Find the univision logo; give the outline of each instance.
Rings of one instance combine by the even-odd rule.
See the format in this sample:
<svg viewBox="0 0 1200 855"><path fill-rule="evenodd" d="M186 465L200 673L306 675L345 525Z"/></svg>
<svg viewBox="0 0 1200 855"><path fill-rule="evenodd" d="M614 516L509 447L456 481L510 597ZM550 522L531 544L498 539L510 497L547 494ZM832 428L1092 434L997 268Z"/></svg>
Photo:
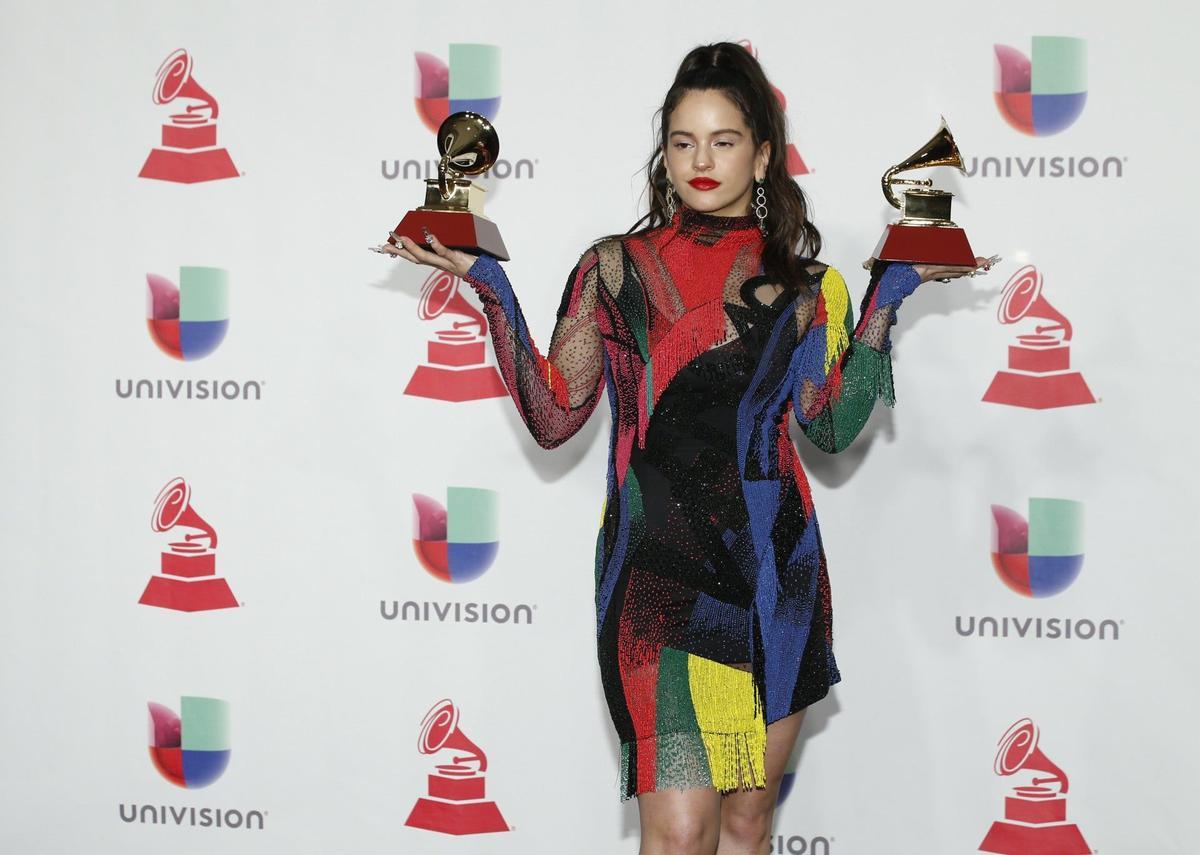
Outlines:
<svg viewBox="0 0 1200 855"><path fill-rule="evenodd" d="M1002 118L1010 127L1027 136L1042 137L1058 134L1073 125L1082 113L1087 100L1087 45L1084 39L1060 36L1034 36L1031 57L1014 47L1003 45L993 45L994 67L993 97ZM1127 157L1115 155L1005 155L963 158L967 176L987 178L1122 178Z"/></svg>
<svg viewBox="0 0 1200 855"><path fill-rule="evenodd" d="M1048 597L1062 592L1076 580L1083 565L1083 537L1084 505L1078 501L1048 498L1030 498L1028 521L1016 511L1001 505L991 505L993 522L991 552L992 563L1001 581L1016 593L1028 597Z"/></svg>
<svg viewBox="0 0 1200 855"><path fill-rule="evenodd" d="M225 338L229 324L228 298L229 290L229 276L225 270L213 267L185 266L180 268L179 286L159 274L147 273L147 325L152 339L162 352L176 360L191 361L201 359L213 353Z"/></svg>
<svg viewBox="0 0 1200 855"><path fill-rule="evenodd" d="M203 359L215 352L225 339L229 326L229 273L224 269L205 266L181 266L178 285L160 274L146 274L146 298L145 321L151 340L162 353L175 360L189 363ZM214 377L193 378L116 378L115 389L118 398L140 400L262 400L264 380L241 381Z"/></svg>
<svg viewBox="0 0 1200 855"><path fill-rule="evenodd" d="M1062 593L1076 581L1082 569L1084 558L1084 504L1078 501L1056 498L1031 498L1028 502L1028 518L1003 505L992 505L991 563L999 579L1008 589L1025 598L1042 599ZM1123 620L1024 615L988 616L959 616L955 620L956 633L962 637L1020 638L1076 640L1119 640Z"/></svg>
<svg viewBox="0 0 1200 855"><path fill-rule="evenodd" d="M495 490L467 487L447 487L446 506L426 494L413 494L413 547L419 563L432 576L442 581L458 584L473 581L489 569L495 561L499 545L498 516L498 494Z"/></svg>
<svg viewBox="0 0 1200 855"><path fill-rule="evenodd" d="M181 698L179 715L165 705L149 702L149 719L150 755L153 765L165 779L180 787L194 789L208 786L220 778L228 766L231 754L229 712L229 702L214 698L187 696Z"/></svg>
<svg viewBox="0 0 1200 855"><path fill-rule="evenodd" d="M500 108L500 48L494 44L449 44L448 63L431 53L415 52L414 103L418 116L426 128L435 134L444 120L453 113L466 110L478 113L490 120L494 119ZM402 162L398 159L381 161L381 173L385 179L430 179L438 176L438 160L430 158L425 160L409 159ZM481 178L533 178L535 161L521 158L515 162L501 158Z"/></svg>
<svg viewBox="0 0 1200 855"><path fill-rule="evenodd" d="M180 714L159 703L149 702L149 751L152 764L162 777L175 786L189 790L207 787L220 779L228 767L231 753L229 703L222 699L185 695L180 701ZM129 824L260 830L264 828L266 811L156 804L119 803L118 813L122 821Z"/></svg>
<svg viewBox="0 0 1200 855"><path fill-rule="evenodd" d="M1032 60L1018 49L1005 45L995 45L995 101L1001 115L1010 126L1022 133L1033 136L1047 136L1059 133L1072 125L1082 113L1087 99L1087 49L1085 40L1073 37L1035 36L1032 40Z"/></svg>
<svg viewBox="0 0 1200 855"><path fill-rule="evenodd" d="M412 545L417 562L428 575L441 582L459 585L476 581L493 566L499 550L499 494L492 489L452 486L447 488L445 504L431 496L413 493L413 526ZM502 624L531 624L536 606L527 604L424 600L380 600L380 614L383 619L419 622Z"/></svg>
<svg viewBox="0 0 1200 855"><path fill-rule="evenodd" d="M450 44L448 64L430 53L415 52L415 104L419 117L431 133L436 133L443 121L452 113L466 111L478 113L490 120L494 119L500 107L500 48L494 45L480 44Z"/></svg>

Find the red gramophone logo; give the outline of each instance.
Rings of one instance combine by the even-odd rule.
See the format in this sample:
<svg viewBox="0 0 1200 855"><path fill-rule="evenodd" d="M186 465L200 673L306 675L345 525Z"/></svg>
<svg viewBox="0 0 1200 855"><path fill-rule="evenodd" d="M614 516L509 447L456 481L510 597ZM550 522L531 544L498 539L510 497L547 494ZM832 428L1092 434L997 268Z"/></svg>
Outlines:
<svg viewBox="0 0 1200 855"><path fill-rule="evenodd" d="M435 332L427 344L427 363L418 366L403 394L454 402L459 402L506 396L507 392L496 366L486 364L487 319L460 292L460 279L445 271L435 269L422 286L417 314L421 320L434 320L446 314L467 320L455 320Z"/></svg>
<svg viewBox="0 0 1200 855"><path fill-rule="evenodd" d="M1005 818L994 822L980 846L979 851L1009 855L1090 855L1091 851L1077 826L1066 819L1066 794L1069 786L1066 774L1038 748L1039 732L1037 726L1027 717L1013 724L1000 740L994 767L997 775L1010 776L1020 772L1036 773L1027 785L1013 786L1012 795L1005 797ZM1036 772L1045 772L1047 776L1037 777Z"/></svg>
<svg viewBox="0 0 1200 855"><path fill-rule="evenodd" d="M810 171L793 143L789 142L786 151L786 164L789 175L793 176L809 174ZM781 90L772 85L772 90L782 110L786 113L787 105L786 98ZM737 42L757 59L759 53L749 40L743 39Z"/></svg>
<svg viewBox="0 0 1200 855"><path fill-rule="evenodd" d="M1008 370L998 371L981 400L994 403L1037 409L1096 403L1080 371L1070 371L1070 344L1072 329L1070 322L1042 296L1042 275L1033 265L1027 265L1016 272L1005 286L998 311L998 319L1003 324L1012 324L1027 317L1049 320L1053 323L1035 325L1033 333L1016 335L1017 343L1008 347Z"/></svg>
<svg viewBox="0 0 1200 855"><path fill-rule="evenodd" d="M175 478L168 483L158 495L150 525L155 532L165 533L171 531L178 536L177 529L187 529L180 539L169 543L169 549L161 553L161 575L152 576L139 600L141 604L190 612L237 607L238 603L225 579L217 576L215 563L217 539L215 529L191 507L191 489L182 478Z"/></svg>
<svg viewBox="0 0 1200 855"><path fill-rule="evenodd" d="M483 751L458 729L459 711L448 698L435 704L422 721L417 750L422 754L431 755L443 750L451 750L450 762L434 766L435 772L428 776L428 796L419 798L404 825L447 834L460 835L510 831L495 802L485 799L485 774L488 762Z"/></svg>
<svg viewBox="0 0 1200 855"><path fill-rule="evenodd" d="M183 183L193 183L235 177L239 174L227 150L216 145L218 103L192 76L192 60L186 50L180 49L171 53L158 69L153 98L155 104L165 105L179 98L191 99L200 103L187 103L181 112L172 114L162 126L162 147L152 149L140 172L139 177Z"/></svg>

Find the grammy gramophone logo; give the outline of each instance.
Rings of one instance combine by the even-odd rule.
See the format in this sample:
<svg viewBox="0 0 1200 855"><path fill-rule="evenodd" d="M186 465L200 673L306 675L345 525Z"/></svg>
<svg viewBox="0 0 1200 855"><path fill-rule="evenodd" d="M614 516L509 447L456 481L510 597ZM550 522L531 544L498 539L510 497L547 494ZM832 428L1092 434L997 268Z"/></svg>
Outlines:
<svg viewBox="0 0 1200 855"><path fill-rule="evenodd" d="M1077 826L1067 821L1066 794L1070 785L1066 774L1042 752L1039 746L1039 729L1029 718L1023 718L1012 725L1000 740L994 764L995 774L1006 777L1026 772L1032 776L1013 788L1005 800L1003 820L995 820L979 847L979 851L1006 855L1090 855L1091 849Z"/></svg>
<svg viewBox="0 0 1200 855"><path fill-rule="evenodd" d="M407 395L457 402L506 396L507 392L496 367L485 362L488 324L485 316L462 295L460 286L461 280L447 271L435 270L422 285L417 311L420 320L440 320L439 327L427 343L427 361L417 367L403 393Z"/></svg>
<svg viewBox="0 0 1200 855"><path fill-rule="evenodd" d="M1033 265L1027 265L1016 272L1005 285L998 311L998 320L1007 326L1028 318L1050 322L1035 324L1032 332L1020 333L1008 349L1008 370L998 371L982 398L986 402L1036 409L1044 409L1096 403L1081 373L1070 368L1071 323L1043 295L1043 276Z"/></svg>
<svg viewBox="0 0 1200 855"><path fill-rule="evenodd" d="M183 478L174 478L159 492L151 519L151 527L156 533L169 533L175 538L161 554L160 574L152 576L139 600L141 604L189 612L238 607L238 603L225 579L216 575L216 556L217 534L214 528L194 510L191 504L191 489Z"/></svg>
<svg viewBox="0 0 1200 855"><path fill-rule="evenodd" d="M459 729L459 711L450 699L443 699L435 704L422 720L417 750L424 755L435 755L446 751L442 758L450 761L437 764L428 778L427 796L418 799L406 821L406 826L448 834L461 835L510 831L495 802L485 799L485 774L488 764L484 752Z"/></svg>
<svg viewBox="0 0 1200 855"><path fill-rule="evenodd" d="M155 104L164 105L172 104L179 112L172 113L161 129L161 147L153 148L139 173L139 177L182 183L194 183L234 177L240 175L227 150L217 145L217 120L219 109L217 102L196 80L192 72L192 59L186 50L178 49L169 55L159 68L152 97Z"/></svg>
<svg viewBox="0 0 1200 855"><path fill-rule="evenodd" d="M789 175L795 176L809 174L810 170L804 161L795 145L789 141L786 151L786 165ZM787 101L783 92L772 84L771 88L782 110L786 113ZM737 43L743 47L758 60L758 51L748 39L741 39Z"/></svg>

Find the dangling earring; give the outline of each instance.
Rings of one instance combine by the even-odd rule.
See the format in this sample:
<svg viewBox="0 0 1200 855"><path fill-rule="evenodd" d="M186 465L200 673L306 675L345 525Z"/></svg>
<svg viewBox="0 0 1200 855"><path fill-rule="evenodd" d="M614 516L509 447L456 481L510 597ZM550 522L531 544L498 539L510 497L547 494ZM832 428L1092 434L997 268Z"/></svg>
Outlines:
<svg viewBox="0 0 1200 855"><path fill-rule="evenodd" d="M666 213L668 222L673 221L676 211L676 206L675 191L673 186L668 180L665 197L666 201Z"/></svg>
<svg viewBox="0 0 1200 855"><path fill-rule="evenodd" d="M768 210L766 202L765 179L759 182L756 178L756 188L754 208L754 214L758 218L760 231L764 239L768 234L766 222L768 214Z"/></svg>

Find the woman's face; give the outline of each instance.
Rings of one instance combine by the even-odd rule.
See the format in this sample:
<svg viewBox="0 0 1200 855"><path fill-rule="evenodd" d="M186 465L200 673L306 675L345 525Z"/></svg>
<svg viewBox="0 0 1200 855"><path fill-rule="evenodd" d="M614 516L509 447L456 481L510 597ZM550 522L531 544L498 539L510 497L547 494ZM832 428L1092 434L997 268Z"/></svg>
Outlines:
<svg viewBox="0 0 1200 855"><path fill-rule="evenodd" d="M668 177L684 204L696 211L723 216L741 216L750 212L754 180L765 176L770 154L769 140L755 146L751 132L737 106L722 92L715 90L692 90L685 94L669 117L665 163Z"/></svg>

